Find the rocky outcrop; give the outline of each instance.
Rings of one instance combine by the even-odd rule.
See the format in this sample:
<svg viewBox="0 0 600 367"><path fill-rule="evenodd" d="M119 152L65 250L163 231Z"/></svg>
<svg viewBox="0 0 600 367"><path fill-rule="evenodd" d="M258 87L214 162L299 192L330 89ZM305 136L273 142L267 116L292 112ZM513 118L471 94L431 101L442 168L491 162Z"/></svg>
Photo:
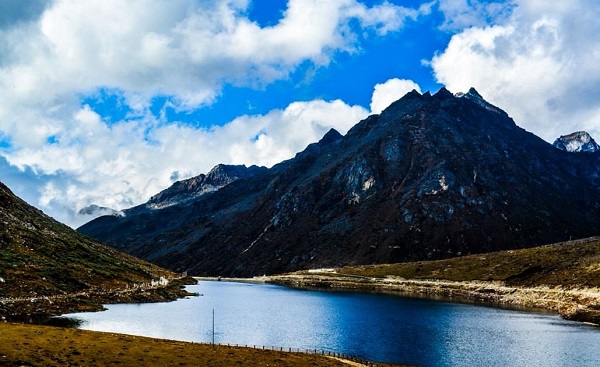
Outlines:
<svg viewBox="0 0 600 367"><path fill-rule="evenodd" d="M553 146L559 149L570 152L582 152L591 153L599 151L600 147L588 133L584 131L579 131L567 135L561 136L553 142Z"/></svg>
<svg viewBox="0 0 600 367"><path fill-rule="evenodd" d="M174 205L183 204L207 193L213 192L241 178L247 178L267 169L266 168L255 166L247 167L243 165L229 165L219 164L206 174L201 174L192 178L176 182L170 187L153 196L144 206L149 209L159 209Z"/></svg>
<svg viewBox="0 0 600 367"><path fill-rule="evenodd" d="M411 92L391 105L379 115L373 115L358 123L343 137L333 132L294 157L246 179L236 180L209 195L198 196L184 205L174 205L150 212L129 211L126 217L102 217L80 228L82 232L102 240L116 247L174 269L200 275L246 276L278 273L300 269L445 258L465 254L540 245L568 239L595 235L600 232L600 156L596 154L565 154L534 135L518 127L506 113L485 101L475 90L456 96L443 89L435 94Z"/></svg>

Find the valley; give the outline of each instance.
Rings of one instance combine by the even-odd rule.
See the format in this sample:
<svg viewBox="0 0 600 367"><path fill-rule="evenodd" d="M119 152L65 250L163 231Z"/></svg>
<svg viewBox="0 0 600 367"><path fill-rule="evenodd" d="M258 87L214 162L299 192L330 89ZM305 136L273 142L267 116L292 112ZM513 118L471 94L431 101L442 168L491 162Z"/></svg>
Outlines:
<svg viewBox="0 0 600 367"><path fill-rule="evenodd" d="M592 138L581 132L561 137L555 147L516 126L506 113L485 101L473 88L467 94L453 95L444 89L435 94L411 92L380 114L361 121L345 137L333 130L294 157L271 168L219 165L206 174L182 181L153 196L147 203L120 211L102 209L108 213L73 231L13 195L5 185L0 186L0 316L5 320L35 321L39 317L82 311L98 311L113 303L163 302L193 295L183 288L197 281L188 274L245 282L270 283L294 287L385 293L509 307L548 310L566 319L600 325L600 239L591 236L600 233L598 152ZM231 352L221 348L218 359ZM3 325L17 331L17 325Z"/></svg>

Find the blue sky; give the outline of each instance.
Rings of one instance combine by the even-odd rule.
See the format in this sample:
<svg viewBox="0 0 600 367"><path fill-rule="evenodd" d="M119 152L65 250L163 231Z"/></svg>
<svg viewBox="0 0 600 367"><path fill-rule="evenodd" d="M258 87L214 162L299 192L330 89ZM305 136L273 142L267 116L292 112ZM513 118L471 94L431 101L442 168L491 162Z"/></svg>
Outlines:
<svg viewBox="0 0 600 367"><path fill-rule="evenodd" d="M92 218L76 214L82 208L94 204L120 210L141 203L176 180L202 174L218 163L272 165L293 155L334 127L342 133L369 114L378 112L410 90L435 91L444 86L456 93L474 87L489 101L507 111L519 125L550 142L560 135L583 129L600 138L600 40L594 36L600 32L600 3L593 0L573 0L556 4L537 0L365 0L230 0L214 1L192 0L88 0L3 0L0 4L0 179L27 201L74 228Z"/></svg>
<svg viewBox="0 0 600 367"><path fill-rule="evenodd" d="M208 106L180 111L173 107L164 107L172 102L169 96L159 95L152 99L151 111L158 116L164 111L169 121L179 121L199 126L223 125L242 115L264 114L293 102L320 99L328 100L339 99L351 105L369 106L374 85L401 76L413 80L425 90L437 90L443 86L435 81L431 67L423 64L423 60L430 60L437 50L442 50L451 38L453 32L440 32L437 28L444 22L443 13L432 13L418 21L410 21L402 28L383 37L364 35L352 53L340 52L333 55L326 65L317 66L310 62L301 63L283 78L261 85L247 85L225 84L221 86L218 99ZM131 111L114 90L94 90L89 94L84 94L82 101L90 105L97 112L113 121L120 121ZM275 26L284 16L288 1L276 0L250 1L246 17L263 27ZM428 2L410 1L397 1L391 3L416 8ZM366 6L375 6L382 1L364 1Z"/></svg>

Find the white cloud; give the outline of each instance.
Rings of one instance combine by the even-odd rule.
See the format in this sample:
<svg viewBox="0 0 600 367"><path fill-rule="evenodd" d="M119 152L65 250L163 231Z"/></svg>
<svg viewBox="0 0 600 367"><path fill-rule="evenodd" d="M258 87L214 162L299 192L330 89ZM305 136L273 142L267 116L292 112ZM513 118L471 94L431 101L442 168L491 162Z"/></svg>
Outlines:
<svg viewBox="0 0 600 367"><path fill-rule="evenodd" d="M372 114L379 114L393 102L400 98L410 91L415 90L421 93L421 90L418 84L411 80L393 78L381 84L377 84L374 89L370 106Z"/></svg>
<svg viewBox="0 0 600 367"><path fill-rule="evenodd" d="M315 100L306 102L294 102L282 110L274 110L265 115L239 117L224 126L203 129L177 124L161 124L150 116L134 121L118 123L109 127L102 123L99 116L86 105L73 115L75 130L58 136L56 142L33 149L22 149L9 156L10 162L23 170L22 175L36 176L38 182L34 187L37 193L28 192L27 199L58 219L73 226L77 226L92 218L76 216L78 210L92 204L118 209L127 208L145 201L151 196L171 184L173 179L182 179L207 171L218 163L271 165L292 157L311 143L317 141L332 127L344 134L354 124L368 115L368 111L360 106L350 106L338 100L332 101ZM21 185L23 181L14 179L15 167L5 166L0 168L5 178L8 172L14 173L7 183Z"/></svg>
<svg viewBox="0 0 600 367"><path fill-rule="evenodd" d="M10 64L3 67L0 77L0 87L13 87L18 102L34 98L52 103L75 91L91 91L98 87L121 88L128 99L164 94L174 96L183 107L192 108L212 102L218 95L223 82L247 85L262 84L286 77L302 62L309 61L319 65L327 64L334 52L355 50L358 35L348 24L357 19L364 29L384 33L400 29L406 19L415 19L420 11L387 4L367 7L353 0L316 1L290 0L283 18L274 26L262 28L245 16L249 1L200 2L192 0L157 1L141 0L123 1L117 0L58 0L41 15L38 22L30 22L0 34L1 42L10 45L0 58Z"/></svg>
<svg viewBox="0 0 600 367"><path fill-rule="evenodd" d="M200 1L194 0L153 1L149 0L34 0L28 2L8 0L0 5L6 11L0 17L0 136L11 146L2 150L0 169L3 179L15 185L17 193L62 221L75 226L82 223L75 215L80 208L93 204L119 209L140 203L170 184L173 177L182 178L208 171L216 163L239 163L271 165L294 154L320 138L331 126L343 132L368 113L364 108L337 101L313 101L293 103L281 110L274 110L262 116L242 116L221 127L199 128L165 120L163 116L153 116L149 109L153 97L165 95L176 110L192 110L217 101L224 85L261 87L276 80L285 79L301 65L307 63L319 67L329 64L336 53L358 51L363 38L398 31L407 21L427 12L426 8L413 10L387 3L368 7L355 0L289 0L281 19L272 26L262 27L248 18L249 0ZM131 111L125 120L117 121L82 103L82 95L92 95L102 90L112 90Z"/></svg>
<svg viewBox="0 0 600 367"><path fill-rule="evenodd" d="M453 36L447 48L431 61L437 80L453 91L465 91L473 85L486 99L504 109L513 117L518 124L551 142L558 136L578 130L588 130L593 136L600 137L600 102L597 97L600 93L600 38L592 36L600 33L600 24L597 20L600 15L600 3L593 0L582 0L556 3L532 0L519 0L511 16L501 24L467 29Z"/></svg>
<svg viewBox="0 0 600 367"><path fill-rule="evenodd" d="M444 21L441 28L450 31L458 31L475 26L484 26L501 22L507 19L513 11L513 2L505 0L482 1L478 0L438 0L438 7L444 16Z"/></svg>

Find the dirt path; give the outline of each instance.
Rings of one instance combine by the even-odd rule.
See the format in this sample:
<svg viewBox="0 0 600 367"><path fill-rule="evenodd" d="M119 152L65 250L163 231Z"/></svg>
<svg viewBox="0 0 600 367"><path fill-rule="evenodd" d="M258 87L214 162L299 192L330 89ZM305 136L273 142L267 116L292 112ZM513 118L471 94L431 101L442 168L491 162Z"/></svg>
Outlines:
<svg viewBox="0 0 600 367"><path fill-rule="evenodd" d="M356 362L351 361L340 358L334 357L328 357L330 358L346 364L347 365L355 367L368 367L368 365L363 364Z"/></svg>
<svg viewBox="0 0 600 367"><path fill-rule="evenodd" d="M0 298L0 303L34 302L41 299L48 300L65 300L79 297L102 296L108 296L117 294L121 295L131 293L162 288L165 288L173 281L182 279L184 277L169 278L169 279L161 277L160 279L149 283L137 283L122 289L89 288L89 290L71 293L67 293L48 296L15 297L6 297Z"/></svg>

